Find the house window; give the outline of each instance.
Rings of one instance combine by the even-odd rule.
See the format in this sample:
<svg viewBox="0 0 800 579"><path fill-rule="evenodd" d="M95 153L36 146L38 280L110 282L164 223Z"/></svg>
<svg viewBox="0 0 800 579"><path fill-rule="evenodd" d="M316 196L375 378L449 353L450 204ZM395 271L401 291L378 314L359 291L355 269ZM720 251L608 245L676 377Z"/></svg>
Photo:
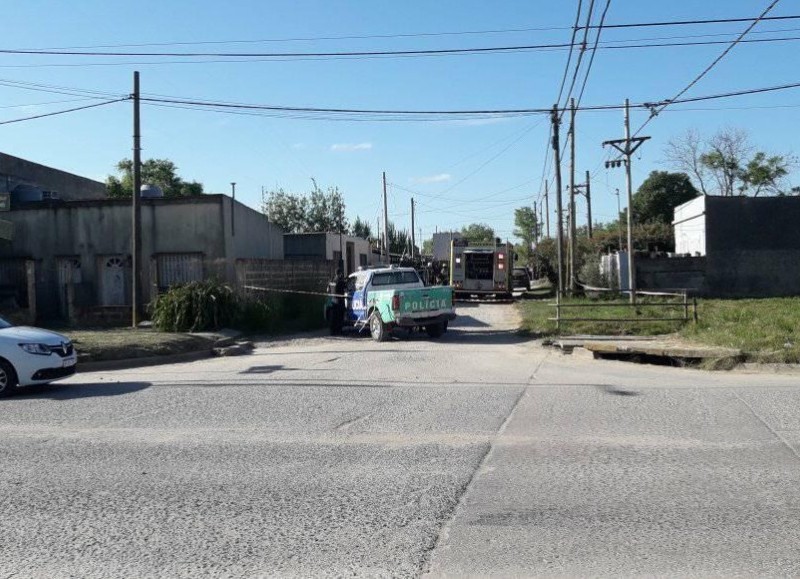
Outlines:
<svg viewBox="0 0 800 579"><path fill-rule="evenodd" d="M368 262L367 261L367 255L363 253L362 253L360 254L359 255L359 262L360 266L367 266Z"/></svg>

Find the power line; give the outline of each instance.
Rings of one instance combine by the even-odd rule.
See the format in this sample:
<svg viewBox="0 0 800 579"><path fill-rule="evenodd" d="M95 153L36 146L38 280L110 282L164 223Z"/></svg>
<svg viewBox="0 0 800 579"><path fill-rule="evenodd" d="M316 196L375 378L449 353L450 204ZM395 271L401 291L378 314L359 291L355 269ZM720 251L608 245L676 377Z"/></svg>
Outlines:
<svg viewBox="0 0 800 579"><path fill-rule="evenodd" d="M670 104L676 101L692 88L722 60L736 45L743 41L744 37L777 5L780 0L773 0L756 19L754 19L751 23L726 49L686 86L682 89L673 97L657 108L652 109L650 115L634 134L634 137L656 116Z"/></svg>
<svg viewBox="0 0 800 579"><path fill-rule="evenodd" d="M594 7L594 0L591 0L586 19L586 26L584 33L583 40L580 47L580 51L577 58L572 77L569 89L565 97L564 105L561 109L561 116L562 116L572 95L575 85L577 77L579 73L583 58L587 48L587 43L589 30L588 27L590 25Z"/></svg>
<svg viewBox="0 0 800 579"><path fill-rule="evenodd" d="M130 97L126 97L124 98L107 101L64 110L56 111L32 116L20 118L4 121L0 121L0 125L4 125L48 117L74 112L87 109L94 108L130 99Z"/></svg>
<svg viewBox="0 0 800 579"><path fill-rule="evenodd" d="M800 19L800 15L787 15L786 16L756 17L715 19L703 19L675 21L662 21L638 23L631 23L609 24L605 25L605 28L612 28L616 29L621 28L653 27L691 25L710 24L733 23L760 21L770 21L791 20ZM592 26L593 29L599 26Z"/></svg>
<svg viewBox="0 0 800 579"><path fill-rule="evenodd" d="M107 99L111 97L121 97L123 94L91 89L86 89L39 83L30 82L7 79L0 79L0 86L5 86L9 88L15 88L25 90L55 94L62 94L70 96L77 96L98 99Z"/></svg>
<svg viewBox="0 0 800 579"><path fill-rule="evenodd" d="M400 117L417 116L414 120L435 121L453 117L464 118L475 115L518 116L550 113L550 108L449 110L404 110L304 107L258 104L233 103L224 101L218 102L206 100L183 98L165 98L141 97L143 102L165 106L241 114L245 112L262 113L270 113L275 116L288 116L292 118L313 118L299 115L310 114L319 114L321 120L329 120L332 115L367 115L371 121L384 120L401 120ZM630 108L651 109L668 104L674 104L696 102L786 90L800 87L800 82L766 87L762 87L666 101L635 103ZM582 106L575 110L581 111L610 111L623 109L624 105L611 104ZM501 153L517 142L537 125L533 125L520 133ZM388 115L388 119L379 116Z"/></svg>
<svg viewBox="0 0 800 579"><path fill-rule="evenodd" d="M569 70L578 30L578 25L580 20L582 5L582 0L578 0L578 2L575 23L573 27L573 31L569 46L568 58L565 67L556 101L556 103L560 103Z"/></svg>
<svg viewBox="0 0 800 579"><path fill-rule="evenodd" d="M304 42L409 38L498 34L574 30L584 29L577 22L573 27L561 26L531 27L492 29L381 34L304 37L267 38L257 39L239 39L192 41L172 41L145 43L129 43L71 46L31 48L30 50L56 50L153 47L164 46L186 46L273 43ZM691 20L607 24L603 27L621 29L628 28L655 27L752 22L755 18L725 18L721 19L703 19ZM779 21L800 19L800 15L764 17L762 21ZM603 28L599 25L589 25L590 29Z"/></svg>
<svg viewBox="0 0 800 579"><path fill-rule="evenodd" d="M178 64L196 64L315 61L324 60L360 60L390 58L405 58L451 56L472 56L496 54L511 54L542 50L547 51L568 50L571 45L567 43L451 49L400 51L377 51L318 53L218 53L214 54L200 53L116 53L49 51L0 50L0 54L19 54L37 56L76 56L83 57L106 56L132 57L137 56L196 58L204 57L198 60L148 61L129 62L125 61L74 63L56 63L0 65L0 68L90 67L97 66L154 66ZM589 50L623 50L655 48L705 46L728 44L729 41L664 42L632 44L617 44L621 42L632 42L630 39L619 41L609 41ZM772 38L741 40L739 44L787 42L800 40L800 37L778 37ZM217 58L205 59L204 56L213 56Z"/></svg>
<svg viewBox="0 0 800 579"><path fill-rule="evenodd" d="M585 90L592 67L597 50L605 19L611 4L611 0L607 0L599 22L596 34L594 46L592 50L589 62L587 66L580 91L575 104L579 107Z"/></svg>

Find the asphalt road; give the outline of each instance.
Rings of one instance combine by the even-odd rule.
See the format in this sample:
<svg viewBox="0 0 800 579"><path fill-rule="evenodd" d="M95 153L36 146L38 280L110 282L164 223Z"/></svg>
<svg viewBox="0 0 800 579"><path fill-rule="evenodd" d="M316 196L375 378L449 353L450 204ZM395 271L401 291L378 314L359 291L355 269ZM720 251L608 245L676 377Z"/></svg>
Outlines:
<svg viewBox="0 0 800 579"><path fill-rule="evenodd" d="M414 336L377 344L362 336L314 337L262 344L249 356L105 373L81 374L62 384L0 401L0 577L81 577L438 576L645 575L800 575L800 376L717 373L599 361L553 353L517 336L513 306L468 304L459 309L460 319L440 341Z"/></svg>

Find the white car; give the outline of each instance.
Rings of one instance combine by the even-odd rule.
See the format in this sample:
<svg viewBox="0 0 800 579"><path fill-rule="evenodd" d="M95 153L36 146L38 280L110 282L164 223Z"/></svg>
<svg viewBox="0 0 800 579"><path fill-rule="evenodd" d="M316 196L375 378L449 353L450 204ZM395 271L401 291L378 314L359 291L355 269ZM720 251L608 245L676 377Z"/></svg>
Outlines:
<svg viewBox="0 0 800 579"><path fill-rule="evenodd" d="M75 374L77 366L77 355L71 341L66 337L57 333L33 327L14 326L0 317L0 397L9 395L25 386L48 383Z"/></svg>

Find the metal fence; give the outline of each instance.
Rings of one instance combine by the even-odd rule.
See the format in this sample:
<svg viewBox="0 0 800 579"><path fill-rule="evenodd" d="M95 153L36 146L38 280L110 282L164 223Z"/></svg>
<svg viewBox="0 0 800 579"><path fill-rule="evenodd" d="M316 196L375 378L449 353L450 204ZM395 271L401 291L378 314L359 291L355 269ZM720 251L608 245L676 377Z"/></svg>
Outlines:
<svg viewBox="0 0 800 579"><path fill-rule="evenodd" d="M563 323L584 322L613 323L687 322L691 320L696 323L698 319L697 306L697 299L688 297L688 290L681 290L676 292L654 292L638 291L634 292L634 296L653 297L664 297L671 301L656 302L622 301L600 301L592 303L563 303L559 295L556 295L556 303L548 305L555 308L556 316L547 319L555 321L558 331ZM613 308L630 308L632 313L629 317L620 318L592 317L563 317L562 309L597 308ZM641 308L666 308L679 309L683 315L675 316L646 317L641 315ZM604 290L593 288L592 291L600 292L605 291L616 293L620 290ZM630 289L623 292L630 295Z"/></svg>

